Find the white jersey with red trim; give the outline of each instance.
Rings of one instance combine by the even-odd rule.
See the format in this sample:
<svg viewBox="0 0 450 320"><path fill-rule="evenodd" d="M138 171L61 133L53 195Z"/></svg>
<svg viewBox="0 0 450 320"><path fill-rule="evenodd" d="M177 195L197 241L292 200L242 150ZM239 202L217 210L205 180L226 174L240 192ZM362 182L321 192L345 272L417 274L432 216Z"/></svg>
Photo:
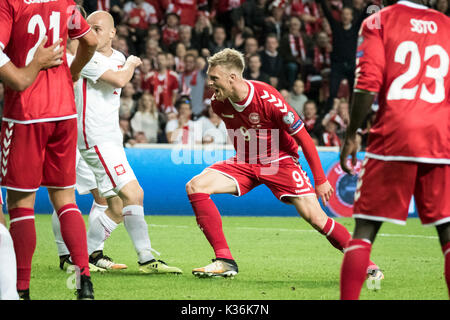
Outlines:
<svg viewBox="0 0 450 320"><path fill-rule="evenodd" d="M355 89L378 92L379 109L370 132L366 155L371 158L388 161L409 161L442 164L450 164L450 74L449 70L450 60L450 43L447 38L450 31L450 18L435 10L407 1L400 1L396 4L387 7L366 19L361 28L358 48Z"/></svg>
<svg viewBox="0 0 450 320"><path fill-rule="evenodd" d="M88 149L103 142L114 142L119 145L123 145L123 137L119 125L119 113L121 88L115 88L111 85L98 79L108 70L117 71L123 66L126 60L125 56L120 52L113 49L112 55L108 57L98 52L96 52L88 64L83 68L80 79L75 86L75 99L78 115L78 149Z"/></svg>

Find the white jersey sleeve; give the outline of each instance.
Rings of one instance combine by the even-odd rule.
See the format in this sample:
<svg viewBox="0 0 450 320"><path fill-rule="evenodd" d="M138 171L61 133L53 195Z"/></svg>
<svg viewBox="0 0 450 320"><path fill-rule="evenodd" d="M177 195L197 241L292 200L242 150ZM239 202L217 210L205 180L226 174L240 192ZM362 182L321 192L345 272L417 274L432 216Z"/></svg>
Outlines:
<svg viewBox="0 0 450 320"><path fill-rule="evenodd" d="M2 67L10 61L9 57L0 49L0 67Z"/></svg>
<svg viewBox="0 0 450 320"><path fill-rule="evenodd" d="M112 68L109 65L104 62L105 60L103 57L96 52L90 61L86 64L84 68L82 69L81 74L82 77L92 81L94 83L96 83L99 78L108 70Z"/></svg>

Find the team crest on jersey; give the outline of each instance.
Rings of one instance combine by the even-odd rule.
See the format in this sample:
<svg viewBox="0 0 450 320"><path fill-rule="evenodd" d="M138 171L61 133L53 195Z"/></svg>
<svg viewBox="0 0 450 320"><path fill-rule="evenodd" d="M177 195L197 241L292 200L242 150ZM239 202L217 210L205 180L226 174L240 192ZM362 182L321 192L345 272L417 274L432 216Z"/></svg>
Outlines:
<svg viewBox="0 0 450 320"><path fill-rule="evenodd" d="M293 112L291 111L290 111L285 115L283 116L283 120L286 124L290 125L294 123L295 119L295 116Z"/></svg>
<svg viewBox="0 0 450 320"><path fill-rule="evenodd" d="M362 161L358 159L356 165L354 168L356 175L353 176L348 174L343 171L339 162L337 162L332 166L327 175L327 179L335 191L328 202L328 208L335 216L351 217L353 213L354 193L355 193L358 175L362 167ZM351 160L349 158L349 166Z"/></svg>
<svg viewBox="0 0 450 320"><path fill-rule="evenodd" d="M249 115L249 119L250 123L254 124L258 124L260 121L260 117L258 113L250 113Z"/></svg>

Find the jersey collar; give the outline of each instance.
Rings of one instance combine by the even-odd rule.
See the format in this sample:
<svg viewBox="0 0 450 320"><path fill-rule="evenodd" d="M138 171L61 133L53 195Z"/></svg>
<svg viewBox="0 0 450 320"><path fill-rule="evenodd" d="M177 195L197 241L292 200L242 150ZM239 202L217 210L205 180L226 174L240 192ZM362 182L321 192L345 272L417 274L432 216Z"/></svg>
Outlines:
<svg viewBox="0 0 450 320"><path fill-rule="evenodd" d="M408 1L404 0L400 0L402 1L398 1L397 4L399 4L414 8L419 9L429 9L428 7L423 5Z"/></svg>
<svg viewBox="0 0 450 320"><path fill-rule="evenodd" d="M254 93L254 87L252 83L250 81L246 80L245 81L249 87L249 93L246 99L244 104L239 104L234 102L230 99L228 97L228 99L232 105L236 110L236 111L241 112L250 104L253 99Z"/></svg>

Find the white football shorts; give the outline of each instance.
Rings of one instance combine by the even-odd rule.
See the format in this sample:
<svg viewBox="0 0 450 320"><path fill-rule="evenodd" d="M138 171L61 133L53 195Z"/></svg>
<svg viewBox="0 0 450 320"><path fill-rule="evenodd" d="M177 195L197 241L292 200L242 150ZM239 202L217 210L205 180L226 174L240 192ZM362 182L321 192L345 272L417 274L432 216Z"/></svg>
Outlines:
<svg viewBox="0 0 450 320"><path fill-rule="evenodd" d="M89 194L92 189L97 189L97 184L95 176L93 172L82 157L77 147L76 158L76 188L77 192L81 195Z"/></svg>
<svg viewBox="0 0 450 320"><path fill-rule="evenodd" d="M105 143L88 149L81 149L80 153L95 176L98 190L101 196L107 198L117 195L120 190L129 182L137 179L131 167L128 162L123 146L111 143Z"/></svg>

